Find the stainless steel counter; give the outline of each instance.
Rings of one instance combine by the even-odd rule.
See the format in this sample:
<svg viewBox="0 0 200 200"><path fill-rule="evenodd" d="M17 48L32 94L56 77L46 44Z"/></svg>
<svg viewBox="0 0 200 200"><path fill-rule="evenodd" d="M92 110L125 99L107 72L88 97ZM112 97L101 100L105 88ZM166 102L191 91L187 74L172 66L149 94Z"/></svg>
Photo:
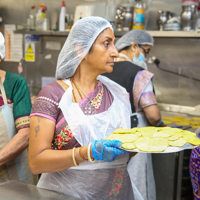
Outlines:
<svg viewBox="0 0 200 200"><path fill-rule="evenodd" d="M188 161L190 153L191 150L185 150L183 151L175 153L161 154L152 153L152 158L156 187L156 192L157 200L176 200L185 199L183 198L182 197L182 191L184 186L182 182L182 179L184 175L183 171L184 163L185 161L187 166L186 170L187 174L187 177L190 182L189 171L189 165ZM174 117L175 116L181 116L186 118L190 118L192 116L188 116L185 112L185 107L181 106L183 107L180 109L175 105L172 105L168 106L163 109L164 111L161 110L161 115L164 116ZM191 129L186 129L193 132L196 130L189 128ZM191 186L190 189L189 194L192 195ZM177 124L174 123L168 126L173 126ZM162 109L162 107L159 108Z"/></svg>
<svg viewBox="0 0 200 200"><path fill-rule="evenodd" d="M75 198L59 193L52 191L39 188L36 187L36 186L28 184L18 181L7 181L3 179L0 179L0 200L29 200L27 199L34 200L57 200L55 199L64 200L77 200L79 199Z"/></svg>

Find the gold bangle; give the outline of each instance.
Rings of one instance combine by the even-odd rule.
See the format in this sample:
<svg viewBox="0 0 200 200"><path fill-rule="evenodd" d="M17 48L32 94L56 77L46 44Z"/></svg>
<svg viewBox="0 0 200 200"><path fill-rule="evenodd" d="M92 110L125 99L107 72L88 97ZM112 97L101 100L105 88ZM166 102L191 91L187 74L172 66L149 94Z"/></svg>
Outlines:
<svg viewBox="0 0 200 200"><path fill-rule="evenodd" d="M78 166L79 164L78 165L75 159L75 146L72 150L72 158L75 166Z"/></svg>
<svg viewBox="0 0 200 200"><path fill-rule="evenodd" d="M92 144L90 143L88 146L87 152L88 160L93 163L95 162L95 159L92 160L90 154L90 148Z"/></svg>

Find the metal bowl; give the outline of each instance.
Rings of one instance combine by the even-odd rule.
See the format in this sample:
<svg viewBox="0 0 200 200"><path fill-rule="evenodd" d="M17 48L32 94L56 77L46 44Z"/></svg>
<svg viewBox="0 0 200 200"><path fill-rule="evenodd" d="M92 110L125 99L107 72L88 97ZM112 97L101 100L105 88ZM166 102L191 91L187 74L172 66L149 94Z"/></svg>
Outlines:
<svg viewBox="0 0 200 200"><path fill-rule="evenodd" d="M167 23L169 24L164 24L163 30L166 31L180 31L182 28L180 23Z"/></svg>

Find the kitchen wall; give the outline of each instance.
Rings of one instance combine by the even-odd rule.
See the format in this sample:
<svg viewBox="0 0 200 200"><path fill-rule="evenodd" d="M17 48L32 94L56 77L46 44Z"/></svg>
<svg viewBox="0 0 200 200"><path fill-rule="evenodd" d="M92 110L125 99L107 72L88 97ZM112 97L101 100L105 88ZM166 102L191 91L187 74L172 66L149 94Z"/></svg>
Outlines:
<svg viewBox="0 0 200 200"><path fill-rule="evenodd" d="M149 56L156 56L161 62L160 67L176 72L180 72L191 77L200 79L200 58L199 53L200 39L176 38L155 38L155 44ZM149 70L155 74L154 80L158 101L164 103L169 103L192 106L200 104L200 94L199 90L200 86L200 82L185 78L162 71L153 64L148 64ZM39 53L41 49L39 43L36 44L36 62L33 63L27 62L23 64L27 66L27 83L29 84L32 79L33 81L33 95L37 95L41 87L41 76L54 76L56 67L57 59L59 51L53 50L48 50L44 47L47 41L58 41L63 45L66 38L64 37L50 37L44 36L43 39L42 53ZM62 0L50 0L46 1L42 0L18 0L17 3L13 0L1 0L0 7L0 14L3 18L3 23L0 23L1 30L4 31L4 24L25 24L31 6L40 4L41 3L47 3L48 8L47 12L47 16L50 20L50 13L54 11L59 12ZM147 27L148 30L156 30L157 28L156 19L158 10L168 10L180 15L181 11L181 0L153 0L149 16ZM0 68L10 72L17 73L18 62L7 62L3 61L0 65ZM67 12L70 14L74 14L75 6L83 2L82 0L66 0ZM52 59L44 59L47 54L52 54ZM126 3L129 1L127 0L117 0L117 2ZM25 75L23 71L23 75Z"/></svg>

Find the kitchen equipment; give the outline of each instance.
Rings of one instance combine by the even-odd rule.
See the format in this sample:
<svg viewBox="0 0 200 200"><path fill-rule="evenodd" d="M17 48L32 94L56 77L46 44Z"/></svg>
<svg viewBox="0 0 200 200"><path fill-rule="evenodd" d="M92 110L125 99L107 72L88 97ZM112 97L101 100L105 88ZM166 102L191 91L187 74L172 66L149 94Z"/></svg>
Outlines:
<svg viewBox="0 0 200 200"><path fill-rule="evenodd" d="M166 23L165 25L164 23L163 30L166 31L180 31L182 28L180 23Z"/></svg>
<svg viewBox="0 0 200 200"><path fill-rule="evenodd" d="M182 6L183 11L181 13L181 20L182 26L184 31L188 31L195 30L195 28L197 20L198 15L197 6L195 5L189 5L185 6Z"/></svg>
<svg viewBox="0 0 200 200"><path fill-rule="evenodd" d="M172 13L168 11L163 11L159 10L158 13L157 21L158 27L160 31L163 31L164 24L166 24L168 20L172 17Z"/></svg>
<svg viewBox="0 0 200 200"><path fill-rule="evenodd" d="M105 2L101 3L95 2L90 2L92 3L87 3L76 6L75 11L74 22L75 22L80 19L88 16L99 16L104 18L106 13L106 4Z"/></svg>
<svg viewBox="0 0 200 200"><path fill-rule="evenodd" d="M123 29L122 24L124 19L123 14L123 7L118 7L116 11L115 20L115 25L116 31L122 31Z"/></svg>
<svg viewBox="0 0 200 200"><path fill-rule="evenodd" d="M123 16L122 27L124 31L128 31L132 29L133 19L133 10L134 8L129 4L122 4L123 9L122 16Z"/></svg>

